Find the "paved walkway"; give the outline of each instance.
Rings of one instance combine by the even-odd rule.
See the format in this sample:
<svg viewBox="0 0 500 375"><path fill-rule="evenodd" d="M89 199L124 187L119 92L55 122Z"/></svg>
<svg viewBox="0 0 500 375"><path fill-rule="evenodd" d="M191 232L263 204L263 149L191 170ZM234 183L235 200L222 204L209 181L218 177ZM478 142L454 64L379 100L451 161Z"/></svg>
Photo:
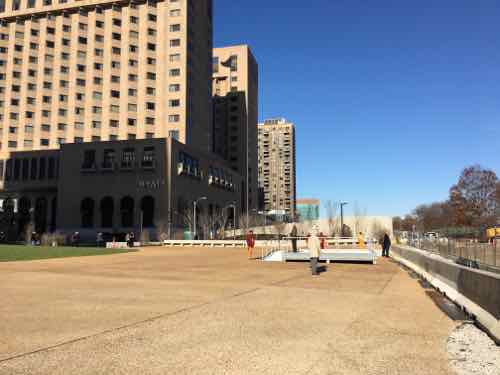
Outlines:
<svg viewBox="0 0 500 375"><path fill-rule="evenodd" d="M417 281L391 261L381 260L377 266L358 264L333 264L318 278L310 278L306 263L267 263L247 260L242 249L165 249L156 248L130 254L0 264L0 374L274 374L449 374L445 342L455 324L435 306Z"/></svg>

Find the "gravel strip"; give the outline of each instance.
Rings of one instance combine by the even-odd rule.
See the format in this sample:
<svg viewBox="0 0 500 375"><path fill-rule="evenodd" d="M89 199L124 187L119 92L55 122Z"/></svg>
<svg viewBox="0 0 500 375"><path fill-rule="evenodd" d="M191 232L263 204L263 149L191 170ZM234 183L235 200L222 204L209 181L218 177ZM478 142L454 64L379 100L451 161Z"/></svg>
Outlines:
<svg viewBox="0 0 500 375"><path fill-rule="evenodd" d="M500 374L500 347L496 345L490 337L485 333L472 324L463 324L456 329L450 336L447 343L447 347L451 368L459 375L479 374L483 375L496 375Z"/></svg>

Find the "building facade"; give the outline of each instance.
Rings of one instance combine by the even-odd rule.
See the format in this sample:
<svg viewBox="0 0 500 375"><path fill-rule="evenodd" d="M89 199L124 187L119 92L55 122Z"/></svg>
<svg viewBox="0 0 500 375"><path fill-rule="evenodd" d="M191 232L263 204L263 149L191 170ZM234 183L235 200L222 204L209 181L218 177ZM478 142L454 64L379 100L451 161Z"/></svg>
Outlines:
<svg viewBox="0 0 500 375"><path fill-rule="evenodd" d="M296 161L295 132L293 124L284 119L270 119L258 125L258 140L259 162L258 166L259 178L259 188L263 191L264 205L265 212L269 215L285 215L290 220L294 220L296 215Z"/></svg>
<svg viewBox="0 0 500 375"><path fill-rule="evenodd" d="M317 199L298 199L296 204L297 210L298 221L303 222L314 221L319 220L320 214L320 201Z"/></svg>
<svg viewBox="0 0 500 375"><path fill-rule="evenodd" d="M172 138L80 143L62 145L59 150L13 152L11 158L0 161L0 176L3 186L0 196L3 215L2 232L8 232L11 239L22 239L29 224L32 231L39 233L56 232L68 235L78 230L84 239L92 241L98 232L116 236L132 231L138 235L146 230L154 240L164 236L180 238L185 230L192 230L194 203L198 199L198 233L205 238L220 229L228 226L240 213L241 177L215 155L181 143Z"/></svg>
<svg viewBox="0 0 500 375"><path fill-rule="evenodd" d="M258 155L257 134L258 112L258 65L249 47L245 45L240 45L213 49L213 73L212 90L214 97L213 146L213 151L229 162L232 168L243 176L244 210L252 211L258 208Z"/></svg>
<svg viewBox="0 0 500 375"><path fill-rule="evenodd" d="M73 143L171 137L205 151L210 151L212 124L211 82L212 74L212 0L143 0L121 2L106 0L1 0L0 5L0 156L7 159L9 152L54 149L65 143Z"/></svg>

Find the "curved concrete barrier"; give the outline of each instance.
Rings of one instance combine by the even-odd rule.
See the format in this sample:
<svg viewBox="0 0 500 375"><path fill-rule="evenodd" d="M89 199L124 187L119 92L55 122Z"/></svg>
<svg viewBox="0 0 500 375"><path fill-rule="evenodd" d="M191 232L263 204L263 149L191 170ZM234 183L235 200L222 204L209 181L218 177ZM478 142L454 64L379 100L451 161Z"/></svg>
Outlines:
<svg viewBox="0 0 500 375"><path fill-rule="evenodd" d="M435 254L409 247L395 246L391 250L391 257L413 270L424 278L437 289L468 312L476 317L477 321L488 331L498 344L500 344L500 274L470 268L459 265L450 260Z"/></svg>

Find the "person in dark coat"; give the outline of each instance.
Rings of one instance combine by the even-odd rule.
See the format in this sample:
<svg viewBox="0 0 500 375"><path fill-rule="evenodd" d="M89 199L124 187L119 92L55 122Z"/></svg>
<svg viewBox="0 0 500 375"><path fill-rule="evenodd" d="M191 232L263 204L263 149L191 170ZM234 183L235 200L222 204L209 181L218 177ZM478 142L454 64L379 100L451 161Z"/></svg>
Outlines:
<svg viewBox="0 0 500 375"><path fill-rule="evenodd" d="M72 245L74 247L79 247L80 237L80 236L79 232L74 232L71 239Z"/></svg>
<svg viewBox="0 0 500 375"><path fill-rule="evenodd" d="M391 241L389 236L386 232L383 239L383 245L382 256L387 257L389 257L389 253L391 245Z"/></svg>
<svg viewBox="0 0 500 375"><path fill-rule="evenodd" d="M297 252L297 241L298 231L296 225L293 225L293 227L290 234L292 244L292 248L293 252Z"/></svg>

